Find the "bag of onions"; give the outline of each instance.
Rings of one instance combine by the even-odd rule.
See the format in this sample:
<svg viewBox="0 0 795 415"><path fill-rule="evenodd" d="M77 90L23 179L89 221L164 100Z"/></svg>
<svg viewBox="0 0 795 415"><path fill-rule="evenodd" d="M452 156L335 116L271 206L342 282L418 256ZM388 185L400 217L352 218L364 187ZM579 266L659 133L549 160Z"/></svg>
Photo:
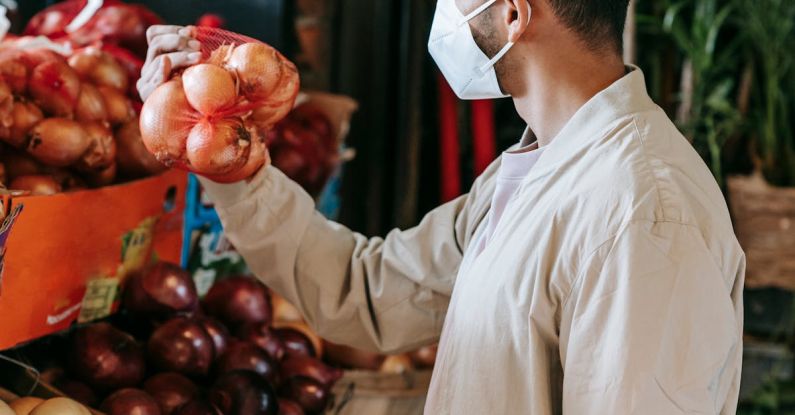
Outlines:
<svg viewBox="0 0 795 415"><path fill-rule="evenodd" d="M142 137L147 148L163 164L199 174L218 182L235 182L249 177L264 165L268 157L266 145L266 133L292 110L300 85L298 72L294 64L272 47L254 39L219 29L202 27L192 27L194 36L201 44L203 61L176 74L167 82L156 89L147 99L141 112L140 125Z"/></svg>

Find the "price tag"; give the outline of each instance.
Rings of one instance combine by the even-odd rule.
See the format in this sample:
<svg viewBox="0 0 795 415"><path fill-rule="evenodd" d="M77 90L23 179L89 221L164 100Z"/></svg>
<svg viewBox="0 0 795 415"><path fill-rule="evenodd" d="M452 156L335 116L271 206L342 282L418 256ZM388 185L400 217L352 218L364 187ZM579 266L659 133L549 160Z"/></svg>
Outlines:
<svg viewBox="0 0 795 415"><path fill-rule="evenodd" d="M119 280L116 278L98 278L88 282L82 304L81 310L78 319L79 324L92 321L106 317L110 315L119 287Z"/></svg>

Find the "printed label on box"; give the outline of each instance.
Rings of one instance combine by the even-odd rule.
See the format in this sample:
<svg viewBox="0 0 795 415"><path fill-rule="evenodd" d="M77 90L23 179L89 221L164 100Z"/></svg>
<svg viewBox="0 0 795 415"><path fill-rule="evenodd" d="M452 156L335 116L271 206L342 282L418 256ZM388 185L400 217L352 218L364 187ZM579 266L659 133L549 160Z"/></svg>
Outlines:
<svg viewBox="0 0 795 415"><path fill-rule="evenodd" d="M153 233L154 227L157 221L157 217L149 217L144 220L133 230L125 234L122 239L121 266L116 276L122 279L131 273L142 269L147 263L151 249Z"/></svg>
<svg viewBox="0 0 795 415"><path fill-rule="evenodd" d="M2 223L0 223L0 295L2 294L4 261L6 250L6 244L12 228L23 208L22 203L13 208L8 216L3 219ZM4 206L0 205L0 209L4 209Z"/></svg>
<svg viewBox="0 0 795 415"><path fill-rule="evenodd" d="M87 284L86 291L82 302L82 306L78 320L79 324L92 321L107 317L112 313L113 306L119 287L119 278L99 278L89 281Z"/></svg>

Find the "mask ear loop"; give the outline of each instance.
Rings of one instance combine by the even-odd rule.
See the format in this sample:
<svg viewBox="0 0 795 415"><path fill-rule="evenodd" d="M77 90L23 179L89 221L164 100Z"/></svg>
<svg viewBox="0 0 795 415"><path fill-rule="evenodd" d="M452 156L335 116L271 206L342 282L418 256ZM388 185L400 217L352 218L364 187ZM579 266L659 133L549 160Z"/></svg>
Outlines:
<svg viewBox="0 0 795 415"><path fill-rule="evenodd" d="M486 73L486 71L496 64L496 63L506 55L515 44L515 42L508 42L496 55L481 67L478 70L479 74L482 75ZM530 21L532 17L532 8L530 8L530 14L528 17L528 21L527 26L529 26Z"/></svg>
<svg viewBox="0 0 795 415"><path fill-rule="evenodd" d="M483 4L473 11L467 15L460 21L458 25L460 26L468 22L473 19L477 16L482 13L488 8L497 2L497 0L490 0ZM452 1L454 2L454 0L449 0ZM455 4L452 4L456 7Z"/></svg>

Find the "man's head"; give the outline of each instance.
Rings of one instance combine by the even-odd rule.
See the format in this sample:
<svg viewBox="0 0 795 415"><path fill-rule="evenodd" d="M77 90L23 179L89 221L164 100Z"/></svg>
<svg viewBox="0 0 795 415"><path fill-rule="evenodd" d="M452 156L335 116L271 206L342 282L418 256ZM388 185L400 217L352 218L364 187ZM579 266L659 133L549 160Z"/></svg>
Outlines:
<svg viewBox="0 0 795 415"><path fill-rule="evenodd" d="M516 94L513 79L528 60L544 58L540 54L546 52L564 59L563 53L596 55L611 59L621 56L623 48L623 34L629 0L499 0L469 23L477 45L491 58L509 41L517 44L495 67L500 83L507 93ZM455 0L459 8L465 15L483 4L485 0Z"/></svg>

